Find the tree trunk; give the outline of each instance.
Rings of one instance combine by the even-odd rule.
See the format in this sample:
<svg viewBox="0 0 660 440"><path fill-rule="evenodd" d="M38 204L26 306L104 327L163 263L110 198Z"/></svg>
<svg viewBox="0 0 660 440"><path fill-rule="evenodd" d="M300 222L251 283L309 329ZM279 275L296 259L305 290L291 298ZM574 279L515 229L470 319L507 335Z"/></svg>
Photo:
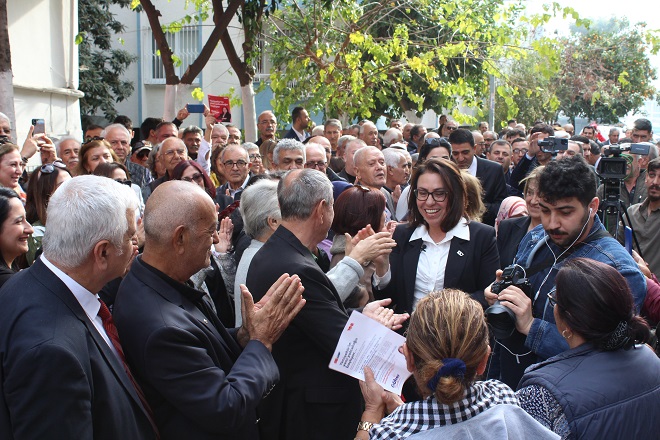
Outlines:
<svg viewBox="0 0 660 440"><path fill-rule="evenodd" d="M0 0L0 112L4 113L9 118L12 129L12 139L16 141L16 122L14 105L13 82L13 77L11 65L11 54L8 30L7 5L7 0Z"/></svg>
<svg viewBox="0 0 660 440"><path fill-rule="evenodd" d="M243 111L243 121L245 133L245 140L251 142L256 141L258 138L256 127L256 116L255 95L253 85L251 82L245 86L241 85L241 92Z"/></svg>

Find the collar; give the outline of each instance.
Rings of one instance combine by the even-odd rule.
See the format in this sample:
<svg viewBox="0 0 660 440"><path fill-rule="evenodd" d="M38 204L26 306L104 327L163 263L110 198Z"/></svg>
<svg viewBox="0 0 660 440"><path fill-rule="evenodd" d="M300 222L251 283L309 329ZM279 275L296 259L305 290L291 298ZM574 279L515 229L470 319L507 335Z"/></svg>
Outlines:
<svg viewBox="0 0 660 440"><path fill-rule="evenodd" d="M427 227L423 224L418 226L410 237L409 242L422 238L421 239L425 242L436 244L446 243L455 237L466 241L470 241L470 234L468 221L464 218L462 218L457 225L447 232L443 240L437 243L430 237Z"/></svg>
<svg viewBox="0 0 660 440"><path fill-rule="evenodd" d="M476 177L477 170L478 158L475 153L474 157L473 155L473 160L467 171L468 171L469 174Z"/></svg>
<svg viewBox="0 0 660 440"><path fill-rule="evenodd" d="M301 142L305 140L306 138L306 134L304 130L302 131L304 132L298 132L292 125L292 129L297 136L298 138Z"/></svg>
<svg viewBox="0 0 660 440"><path fill-rule="evenodd" d="M197 290L192 287L192 283L188 280L185 284L177 281L170 277L166 274L143 261L140 255L135 258L135 263L142 265L142 266L183 296L195 303L201 301L205 294L204 292Z"/></svg>
<svg viewBox="0 0 660 440"><path fill-rule="evenodd" d="M100 308L100 304L98 295L89 291L51 262L43 254L39 257L44 264L55 276L61 280L72 293L85 312L91 322L97 316Z"/></svg>
<svg viewBox="0 0 660 440"><path fill-rule="evenodd" d="M245 188L250 178L250 174L249 172L244 181L239 188L235 189L236 190L232 189L231 185L228 181L227 184L227 188L229 189L231 197L232 196L234 196L236 192L243 191Z"/></svg>

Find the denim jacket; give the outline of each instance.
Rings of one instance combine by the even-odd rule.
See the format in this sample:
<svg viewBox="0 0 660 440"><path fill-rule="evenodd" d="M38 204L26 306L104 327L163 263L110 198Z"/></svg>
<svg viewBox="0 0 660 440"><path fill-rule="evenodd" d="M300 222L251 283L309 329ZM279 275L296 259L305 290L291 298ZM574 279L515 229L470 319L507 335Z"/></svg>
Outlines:
<svg viewBox="0 0 660 440"><path fill-rule="evenodd" d="M605 237L581 244L572 254L558 264L547 268L531 276L530 281L532 285L534 320L525 341L525 346L541 359L546 359L569 349L568 345L564 339L559 333L555 324L553 312L548 300L547 293L555 289L554 284L555 276L565 261L572 258L583 257L602 262L616 268L626 279L632 292L637 312L640 311L646 295L646 280L633 259L621 245L613 237ZM541 224L527 234L522 241L515 259L516 263L526 268L539 264L552 256L552 251L558 258L563 250L550 241ZM605 229L596 215L594 222L589 234Z"/></svg>

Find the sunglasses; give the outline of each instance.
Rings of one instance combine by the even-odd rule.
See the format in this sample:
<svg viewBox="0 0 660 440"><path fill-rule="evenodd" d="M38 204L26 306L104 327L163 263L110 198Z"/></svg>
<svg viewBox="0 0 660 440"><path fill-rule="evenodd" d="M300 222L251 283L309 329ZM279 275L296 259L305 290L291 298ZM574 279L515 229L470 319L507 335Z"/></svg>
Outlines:
<svg viewBox="0 0 660 440"><path fill-rule="evenodd" d="M118 183L126 185L130 187L132 186L132 181L129 179L113 179Z"/></svg>
<svg viewBox="0 0 660 440"><path fill-rule="evenodd" d="M62 169L66 169L66 165L61 161L60 160L56 160L51 163L46 164L42 165L40 170L42 174L50 174L54 172L56 168Z"/></svg>
<svg viewBox="0 0 660 440"><path fill-rule="evenodd" d="M203 181L203 177L201 173L196 173L189 177L187 177L189 176L183 177L180 179L186 181L191 182L195 181L198 182Z"/></svg>

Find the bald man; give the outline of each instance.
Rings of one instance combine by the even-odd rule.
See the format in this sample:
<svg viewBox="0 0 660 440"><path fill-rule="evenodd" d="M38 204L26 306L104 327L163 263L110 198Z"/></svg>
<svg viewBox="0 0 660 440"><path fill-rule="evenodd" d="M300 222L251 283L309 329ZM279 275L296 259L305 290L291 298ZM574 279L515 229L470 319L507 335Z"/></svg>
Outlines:
<svg viewBox="0 0 660 440"><path fill-rule="evenodd" d="M243 327L227 331L206 301L204 293L191 287L190 277L210 264L212 245L218 242L217 215L213 200L199 186L183 181L171 181L162 184L154 191L147 204L144 218L145 240L144 252L135 261L118 291L113 314L126 357L152 408L162 440L187 438L204 439L258 439L256 407L279 379L279 372L271 354L272 345L305 304L299 277L281 276L255 308L248 289L241 290L243 309Z"/></svg>

